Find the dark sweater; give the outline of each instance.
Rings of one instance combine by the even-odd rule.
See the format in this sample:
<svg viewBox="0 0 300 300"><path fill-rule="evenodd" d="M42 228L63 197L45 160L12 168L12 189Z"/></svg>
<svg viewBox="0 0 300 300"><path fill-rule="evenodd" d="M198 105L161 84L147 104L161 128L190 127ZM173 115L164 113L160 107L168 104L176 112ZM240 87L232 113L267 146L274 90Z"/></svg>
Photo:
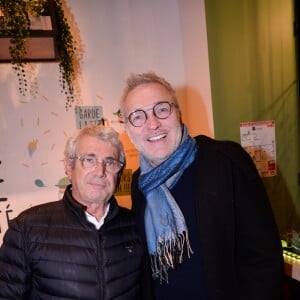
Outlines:
<svg viewBox="0 0 300 300"><path fill-rule="evenodd" d="M176 200L184 216L189 216L186 220L187 227L189 232L189 240L194 254L189 257L185 251L184 260L183 258L184 264L179 265L177 269L169 271L169 282L160 284L159 280L155 280L155 299L159 300L174 299L205 300L205 291L203 279L203 269L201 259L202 259L200 245L199 232L197 228L196 213L192 205L190 205L191 200L194 201L195 190L194 192L195 183L193 175L195 171L195 163L186 169L180 179L176 184L171 191L172 195Z"/></svg>

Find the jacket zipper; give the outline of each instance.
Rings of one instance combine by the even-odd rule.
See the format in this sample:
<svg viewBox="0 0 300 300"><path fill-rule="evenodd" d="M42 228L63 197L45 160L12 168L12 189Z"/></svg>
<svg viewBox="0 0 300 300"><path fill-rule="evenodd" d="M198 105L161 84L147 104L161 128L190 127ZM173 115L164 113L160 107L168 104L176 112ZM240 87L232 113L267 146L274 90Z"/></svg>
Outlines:
<svg viewBox="0 0 300 300"><path fill-rule="evenodd" d="M104 300L105 291L104 274L104 270L103 272L104 267L103 262L102 239L100 235L100 233L101 229L98 231L96 231L97 239L97 254L96 254L98 258L98 269L99 279L100 291L99 300Z"/></svg>

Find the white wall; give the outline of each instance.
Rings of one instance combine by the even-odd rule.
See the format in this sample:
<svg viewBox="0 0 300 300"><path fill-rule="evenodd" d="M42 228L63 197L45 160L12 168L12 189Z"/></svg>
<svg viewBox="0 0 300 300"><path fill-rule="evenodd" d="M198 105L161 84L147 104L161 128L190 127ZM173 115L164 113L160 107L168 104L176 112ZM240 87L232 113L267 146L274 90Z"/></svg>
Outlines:
<svg viewBox="0 0 300 300"><path fill-rule="evenodd" d="M84 51L82 70L80 81L81 94L80 105L102 105L106 120L119 131L125 143L128 157L128 168L136 169L137 165L137 154L124 135L122 126L114 114L117 110L125 79L130 72L140 72L152 70L166 77L177 88L184 112L184 119L191 128L191 134L203 133L209 135L213 134L205 20L204 0L150 0L67 0L67 10L71 11L79 31ZM9 64L0 64L0 142L0 178L5 180L0 185L0 198L5 197L9 200L0 202L0 241L7 226L6 211L10 210L9 218L15 216L22 210L37 203L53 201L61 197L57 185L59 179L65 176L62 162L64 145L67 137L75 130L74 108L65 112L65 98L60 92L58 67L57 63L45 63L41 64L32 64L32 72L38 75L39 92L35 100L28 96L24 98L19 95L17 79ZM118 199L122 205L128 205L128 197ZM37 147L28 146L35 142ZM37 185L36 180L44 184Z"/></svg>
<svg viewBox="0 0 300 300"><path fill-rule="evenodd" d="M182 33L181 33L183 52L183 56L185 76L184 88L186 92L186 98L187 106L186 114L187 118L186 122L188 126L191 135L204 134L213 137L214 135L213 114L212 110L209 65L207 38L206 26L205 5L204 0L178 0L181 26Z"/></svg>

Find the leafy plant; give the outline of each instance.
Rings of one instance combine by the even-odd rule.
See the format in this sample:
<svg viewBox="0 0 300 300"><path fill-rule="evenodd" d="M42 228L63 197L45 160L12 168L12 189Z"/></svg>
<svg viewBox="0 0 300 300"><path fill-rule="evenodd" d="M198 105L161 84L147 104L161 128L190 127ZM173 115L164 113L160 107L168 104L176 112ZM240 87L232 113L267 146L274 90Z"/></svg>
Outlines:
<svg viewBox="0 0 300 300"><path fill-rule="evenodd" d="M30 35L30 28L31 24L30 17L36 17L49 14L50 7L49 4L52 3L54 7L54 12L57 29L56 43L59 59L60 80L61 92L65 94L66 98L66 110L70 108L75 100L75 95L74 82L75 76L74 59L77 50L75 42L71 32L71 29L65 16L61 0L0 0L0 10L1 14L0 25L0 36L10 38L10 42L9 51L12 65L18 77L19 85L19 92L24 96L27 94L29 86L25 66L27 62L26 57L27 52L26 45L26 40Z"/></svg>
<svg viewBox="0 0 300 300"><path fill-rule="evenodd" d="M55 14L57 25L58 32L57 39L57 46L59 54L60 60L59 66L60 72L60 82L62 90L66 96L66 109L70 108L75 100L75 91L73 83L75 79L75 75L74 58L76 54L77 49L71 31L71 29L65 16L61 1L59 0L54 0Z"/></svg>
<svg viewBox="0 0 300 300"><path fill-rule="evenodd" d="M300 233L296 231L294 231L292 235L291 243L293 248L296 253L300 254Z"/></svg>
<svg viewBox="0 0 300 300"><path fill-rule="evenodd" d="M19 81L19 90L21 94L25 95L27 91L27 81L25 72L23 59L27 53L25 45L26 37L30 36L29 35L30 25L30 21L29 16L27 12L27 3L23 1L8 1L0 0L1 20L1 35L5 37L11 37L10 42L9 50L13 67L17 74Z"/></svg>

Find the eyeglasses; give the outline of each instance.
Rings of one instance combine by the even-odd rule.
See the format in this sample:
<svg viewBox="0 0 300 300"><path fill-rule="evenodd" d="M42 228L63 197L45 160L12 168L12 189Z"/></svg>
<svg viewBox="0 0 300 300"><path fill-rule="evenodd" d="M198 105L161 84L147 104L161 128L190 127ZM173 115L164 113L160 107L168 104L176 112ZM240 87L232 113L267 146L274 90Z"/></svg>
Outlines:
<svg viewBox="0 0 300 300"><path fill-rule="evenodd" d="M165 119L169 117L173 110L174 103L171 103L167 101L162 101L157 103L151 108L147 110L153 110L153 114L156 118L161 119ZM140 127L146 123L148 117L146 111L141 109L138 109L129 114L128 119L132 126L136 127Z"/></svg>
<svg viewBox="0 0 300 300"><path fill-rule="evenodd" d="M72 158L76 159L80 160L83 168L86 169L91 169L93 168L100 163L101 163L105 170L106 171L113 174L117 173L121 170L124 165L125 164L121 162L112 158L106 158L102 160L98 160L97 157L96 157L92 155L85 155L81 156L74 157Z"/></svg>

